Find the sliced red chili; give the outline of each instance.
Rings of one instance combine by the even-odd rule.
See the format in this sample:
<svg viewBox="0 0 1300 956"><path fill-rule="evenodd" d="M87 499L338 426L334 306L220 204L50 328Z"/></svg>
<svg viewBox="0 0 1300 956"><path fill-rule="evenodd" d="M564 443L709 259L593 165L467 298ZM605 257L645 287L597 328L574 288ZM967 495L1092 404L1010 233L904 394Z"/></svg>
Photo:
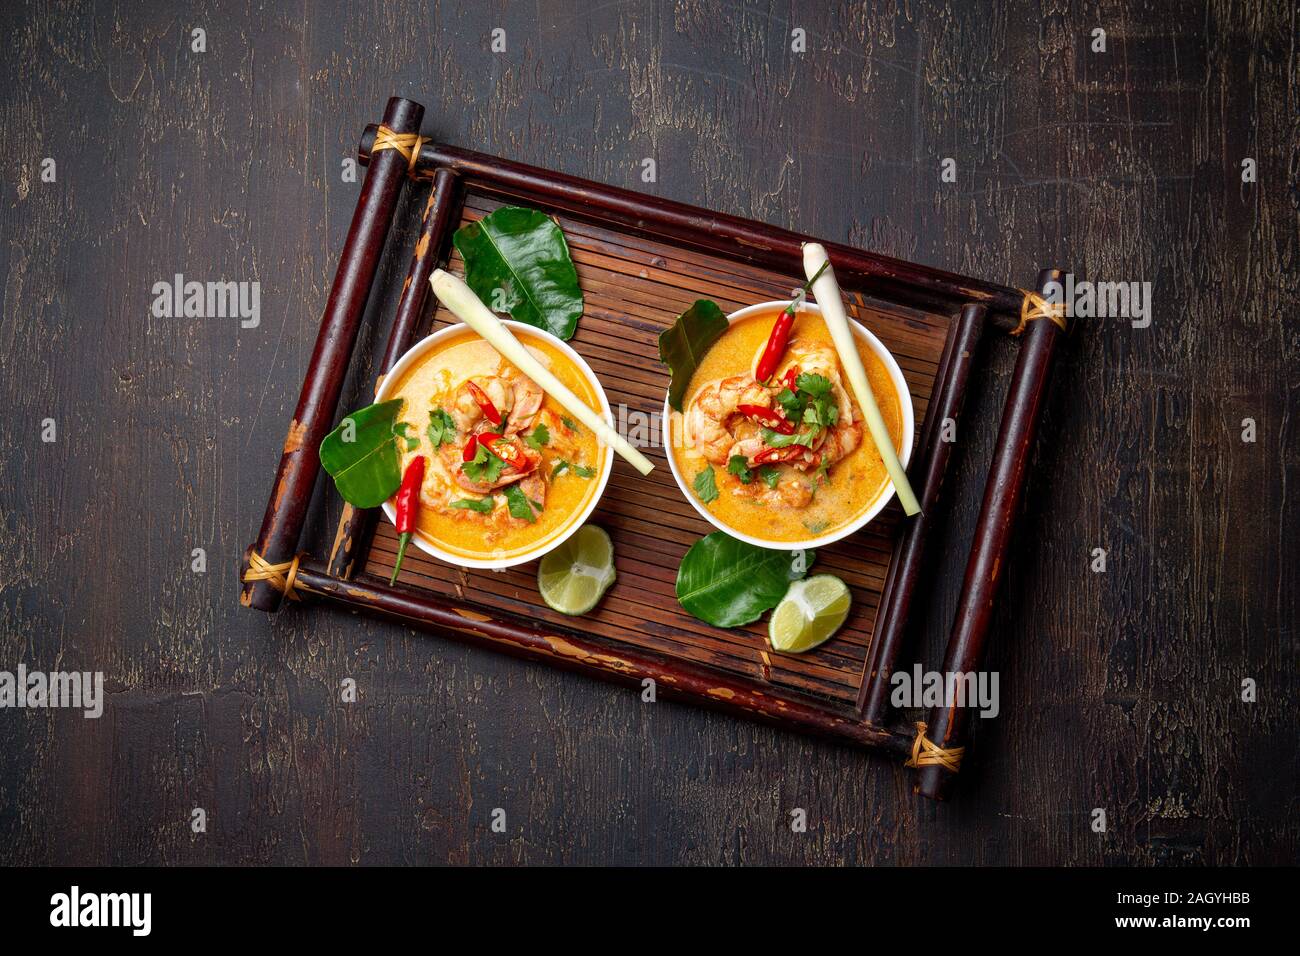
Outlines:
<svg viewBox="0 0 1300 956"><path fill-rule="evenodd" d="M495 425L500 425L502 421L502 416L494 404L483 390L471 380L467 380L466 384L474 400L488 420Z"/></svg>
<svg viewBox="0 0 1300 956"><path fill-rule="evenodd" d="M757 405L747 404L739 404L736 409L742 414L754 421L780 434L789 435L795 433L795 425L772 409Z"/></svg>
<svg viewBox="0 0 1300 956"><path fill-rule="evenodd" d="M482 433L479 437L479 442L492 453L506 462L512 464L517 462L519 458L518 450L510 440L506 439L504 435L497 433Z"/></svg>
<svg viewBox="0 0 1300 956"><path fill-rule="evenodd" d="M800 373L800 367L797 365L792 365L787 371L782 381L783 386L793 392L797 392L797 380Z"/></svg>
<svg viewBox="0 0 1300 956"><path fill-rule="evenodd" d="M421 455L414 458L407 467L395 499L395 525L399 535L399 544L397 556L390 583L394 585L401 567L406 549L415 530L416 518L425 469L425 457Z"/></svg>
<svg viewBox="0 0 1300 956"><path fill-rule="evenodd" d="M783 448L768 448L754 456L754 463L759 465L789 461L799 455L806 450L803 446L793 445Z"/></svg>

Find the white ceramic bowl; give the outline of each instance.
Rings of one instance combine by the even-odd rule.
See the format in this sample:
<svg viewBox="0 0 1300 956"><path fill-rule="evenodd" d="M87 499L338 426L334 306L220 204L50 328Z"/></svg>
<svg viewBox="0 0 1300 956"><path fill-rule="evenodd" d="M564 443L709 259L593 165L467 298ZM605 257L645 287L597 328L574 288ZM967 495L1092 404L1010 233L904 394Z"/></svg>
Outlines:
<svg viewBox="0 0 1300 956"><path fill-rule="evenodd" d="M612 472L614 452L601 446L602 460L595 490L582 510L562 531L533 550L507 558L493 559L468 557L444 551L418 534L413 535L411 543L429 555L456 566L483 569L504 569L537 560L561 544L584 524L594 510L604 491ZM582 373L596 394L601 415L612 424L611 409L603 387L586 361L566 343L548 333L515 321L503 320L503 324L525 345L543 338L567 357ZM395 397L396 383L427 354L449 338L466 333L467 327L457 322L428 336L406 352L384 378L375 400L381 402ZM395 522L395 511L391 499L383 503L382 510L390 522Z"/></svg>
<svg viewBox="0 0 1300 956"><path fill-rule="evenodd" d="M797 550L817 548L845 538L863 527L878 515L895 495L894 483L889 480L871 506L852 522L824 535L799 541L769 541L745 534L723 523L697 500L680 471L671 448L671 409L665 396L663 415L663 440L672 473L684 496L701 516L716 528L736 538L754 545L775 550ZM858 339L867 343L887 369L898 397L902 414L902 448L898 454L905 469L912 454L915 426L913 405L907 383L897 362L876 336L859 323L850 318L850 325ZM788 305L788 300L756 304L737 311L727 317L731 323L759 314L769 313ZM805 302L801 311L821 315L819 306L812 302ZM863 441L870 444L872 436L864 431Z"/></svg>

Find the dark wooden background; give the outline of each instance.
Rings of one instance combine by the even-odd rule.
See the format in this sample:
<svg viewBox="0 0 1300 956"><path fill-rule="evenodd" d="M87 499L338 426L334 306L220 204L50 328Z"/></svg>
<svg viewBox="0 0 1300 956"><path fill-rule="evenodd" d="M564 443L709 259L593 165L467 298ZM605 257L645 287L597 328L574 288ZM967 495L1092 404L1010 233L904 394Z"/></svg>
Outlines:
<svg viewBox="0 0 1300 956"><path fill-rule="evenodd" d="M1297 861L1297 449L1300 64L1294 3L839 3L480 3L439 4L7 3L0 14L3 320L0 324L0 668L104 670L111 697L98 722L67 712L0 711L0 861L15 863L764 863L1259 864ZM861 752L669 703L643 704L634 692L315 607L267 618L237 604L238 557L255 534L358 186L341 180L342 162L394 92L425 103L427 135L1021 286L1047 264L1090 278L1154 283L1154 323L1144 330L1117 319L1079 322L1058 369L1028 501L994 629L989 666L1001 673L1001 716L981 723L957 802L941 807L911 796L911 772ZM260 282L261 327L243 330L234 319L154 319L151 287L174 276ZM1013 351L999 341L971 399L957 459L962 487L975 489L986 465ZM389 320L419 210L407 205L362 338L373 343ZM950 576L922 625L926 660L937 666L959 579ZM972 497L940 535L941 567L959 573L975 516ZM358 680L360 702L339 703L342 678ZM957 159L958 182L940 183L941 158ZM1107 30L1107 53L1088 51L1092 28ZM489 52L491 28L506 29L507 52ZM642 158L657 160L658 182L640 183ZM792 28L807 30L807 53L790 52ZM207 549L208 573L190 571L193 548ZM1088 570L1095 547L1108 549L1108 571ZM1243 158L1258 161L1258 183L1242 184ZM58 442L40 442L42 419L57 420ZM192 808L207 810L207 833L190 831ZM808 832L790 832L793 808L807 810ZM207 52L191 52L192 28L207 30ZM57 160L57 182L40 180L42 158ZM1258 702L1241 702L1242 679L1257 681ZM495 807L508 812L504 835L489 828ZM1106 809L1108 832L1091 830L1093 808ZM1257 422L1258 441L1242 442L1242 419Z"/></svg>

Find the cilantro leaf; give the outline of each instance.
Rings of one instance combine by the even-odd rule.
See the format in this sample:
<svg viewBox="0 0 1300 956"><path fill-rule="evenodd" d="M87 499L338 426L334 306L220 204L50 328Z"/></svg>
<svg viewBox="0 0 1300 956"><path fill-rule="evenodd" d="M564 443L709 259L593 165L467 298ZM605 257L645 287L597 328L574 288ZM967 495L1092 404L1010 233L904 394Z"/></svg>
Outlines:
<svg viewBox="0 0 1300 956"><path fill-rule="evenodd" d="M551 472L552 479L556 478L562 473L570 468L570 463L563 459L559 459Z"/></svg>
<svg viewBox="0 0 1300 956"><path fill-rule="evenodd" d="M540 451L550 440L549 430L545 424L538 424L524 439L526 444L535 450Z"/></svg>
<svg viewBox="0 0 1300 956"><path fill-rule="evenodd" d="M535 504L528 499L516 483L506 487L504 491L510 515L515 518L533 523L536 519L536 515L533 509ZM536 510L541 511L540 506Z"/></svg>
<svg viewBox="0 0 1300 956"><path fill-rule="evenodd" d="M787 419L793 421L799 421L806 402L800 399L796 393L787 388L783 388L776 396L776 402L781 405Z"/></svg>
<svg viewBox="0 0 1300 956"><path fill-rule="evenodd" d="M575 474L584 479L592 479L596 474L596 469L593 467L586 467L578 465L573 466Z"/></svg>
<svg viewBox="0 0 1300 956"><path fill-rule="evenodd" d="M431 444L434 449L441 447L441 445L454 442L456 438L456 425L451 416L443 408L435 408L430 411L430 422L427 432Z"/></svg>
<svg viewBox="0 0 1300 956"><path fill-rule="evenodd" d="M800 374L796 380L796 388L814 397L826 397L831 393L832 385L829 379L818 374L805 372Z"/></svg>
<svg viewBox="0 0 1300 956"><path fill-rule="evenodd" d="M406 434L410 427L409 422L401 421L394 424L393 430L396 435L405 442L407 451L412 451L420 445L419 438Z"/></svg>
<svg viewBox="0 0 1300 956"><path fill-rule="evenodd" d="M713 502L720 496L716 485L716 481L712 466L707 467L696 475L693 484L694 490L702 502L706 504Z"/></svg>
<svg viewBox="0 0 1300 956"><path fill-rule="evenodd" d="M794 445L811 446L817 434L818 429L812 428L807 428L790 435L783 435L764 427L761 431L762 441L770 448L784 448Z"/></svg>
<svg viewBox="0 0 1300 956"><path fill-rule="evenodd" d="M480 499L460 499L449 502L449 507L458 509L471 510L480 513L487 513L492 511L495 505L494 499L491 496Z"/></svg>
<svg viewBox="0 0 1300 956"><path fill-rule="evenodd" d="M769 489L775 490L780 480L780 470L774 466L770 465L764 465L759 470L759 475Z"/></svg>
<svg viewBox="0 0 1300 956"><path fill-rule="evenodd" d="M561 423L570 431L576 432L580 431L579 425L571 419L566 416L561 416Z"/></svg>
<svg viewBox="0 0 1300 956"><path fill-rule="evenodd" d="M495 454L488 451L481 442L476 445L474 458L469 462L462 463L462 470L465 475L476 484L491 484L497 481L506 463Z"/></svg>
<svg viewBox="0 0 1300 956"><path fill-rule="evenodd" d="M744 484L748 484L752 482L754 476L752 471L748 466L745 456L741 455L732 455L728 462L728 472L738 478Z"/></svg>

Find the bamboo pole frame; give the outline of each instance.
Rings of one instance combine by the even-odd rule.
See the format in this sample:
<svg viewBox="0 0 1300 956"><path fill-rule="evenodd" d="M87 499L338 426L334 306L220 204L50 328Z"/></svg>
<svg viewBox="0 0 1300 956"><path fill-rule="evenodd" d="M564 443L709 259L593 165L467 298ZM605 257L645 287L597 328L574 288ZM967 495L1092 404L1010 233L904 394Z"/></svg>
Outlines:
<svg viewBox="0 0 1300 956"><path fill-rule="evenodd" d="M598 223L610 223L649 237L797 276L802 268L802 234L450 146L423 143L409 165L394 149L372 155L378 126L369 126L362 137L357 156L368 169L257 541L244 558L291 568L287 576L244 583L241 600L268 613L278 610L285 593L395 620L516 655L626 683L654 679L665 695L905 757L918 745L915 729L889 725L888 682L898 661L933 519L942 507L942 486L952 447L941 435L943 421L959 417L977 351L988 327L1008 332L1018 326L1026 297L1022 290L825 242L844 287L889 303L953 316L936 375L919 451L909 471L925 510L898 534L855 705L837 708L793 690L760 686L701 664L636 649L574 629L551 628L516 615L487 616L471 601L395 588L360 570L376 514L347 509L328 559L298 553L298 542L319 468L317 448L332 424L368 294L406 176L433 183L380 369L385 374L411 344L426 305L428 274L443 260L452 224L469 187L513 201L532 201ZM944 672L968 672L981 667L993 608L1062 330L1052 322L1035 321L1018 337L1019 351L944 665ZM928 739L946 750L962 745L968 716L960 708L935 708L928 718ZM919 767L915 792L935 800L948 796L955 770L932 764ZM385 112L384 125L398 133L418 133L423 107L394 97ZM1040 291L1061 273L1045 269L1039 276Z"/></svg>

